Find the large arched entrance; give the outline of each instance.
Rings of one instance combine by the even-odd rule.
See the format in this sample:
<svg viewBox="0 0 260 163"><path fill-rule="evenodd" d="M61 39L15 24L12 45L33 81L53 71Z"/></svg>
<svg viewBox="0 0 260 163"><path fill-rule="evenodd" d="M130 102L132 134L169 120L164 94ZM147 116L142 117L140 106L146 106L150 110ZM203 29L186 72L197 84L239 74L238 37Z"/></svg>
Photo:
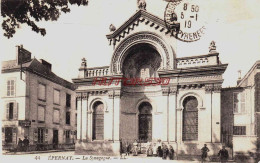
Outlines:
<svg viewBox="0 0 260 163"><path fill-rule="evenodd" d="M93 108L93 127L92 140L103 140L104 138L104 104L100 101L98 101L94 103Z"/></svg>
<svg viewBox="0 0 260 163"><path fill-rule="evenodd" d="M147 44L152 45L155 50L159 53L161 60L162 58L160 68L163 69L173 69L175 68L174 64L175 58L175 53L171 47L158 35L154 33L148 32L139 32L125 38L117 47L114 51L114 53L112 57L111 66L111 70L110 70L112 74L119 74L123 73L122 68L123 70L123 63L125 59L126 56L128 56L127 51L130 49L139 49L133 47L139 44Z"/></svg>
<svg viewBox="0 0 260 163"><path fill-rule="evenodd" d="M140 141L145 143L149 141L152 141L152 107L150 103L148 102L144 102L140 104L138 110L139 108L139 139Z"/></svg>
<svg viewBox="0 0 260 163"><path fill-rule="evenodd" d="M139 78L143 79L151 77L158 77L157 71L159 68L162 60L160 55L156 49L151 45L143 43L141 43L134 46L127 52L127 56L124 60L123 65L123 73L124 77L129 78Z"/></svg>
<svg viewBox="0 0 260 163"><path fill-rule="evenodd" d="M184 109L183 112L183 135L182 137L183 141L187 141L198 140L198 102L195 96L189 96L184 99L183 104Z"/></svg>

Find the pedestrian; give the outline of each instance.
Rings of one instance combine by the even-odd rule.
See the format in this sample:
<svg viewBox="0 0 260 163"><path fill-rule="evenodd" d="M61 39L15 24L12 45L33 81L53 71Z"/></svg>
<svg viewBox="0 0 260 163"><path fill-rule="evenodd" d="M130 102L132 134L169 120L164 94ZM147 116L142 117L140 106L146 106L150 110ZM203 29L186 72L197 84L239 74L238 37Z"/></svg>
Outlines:
<svg viewBox="0 0 260 163"><path fill-rule="evenodd" d="M205 161L207 157L207 153L210 151L205 143L204 146L201 150L202 152L202 156L201 154L202 161Z"/></svg>
<svg viewBox="0 0 260 163"><path fill-rule="evenodd" d="M225 148L225 146L222 146L222 149L219 151L218 156L220 157L220 161L222 162L226 162L228 160L229 156L228 152Z"/></svg>
<svg viewBox="0 0 260 163"><path fill-rule="evenodd" d="M136 139L133 144L133 152L132 150L133 156L137 156L138 154L138 144Z"/></svg>
<svg viewBox="0 0 260 163"><path fill-rule="evenodd" d="M23 142L25 152L27 152L29 148L29 141L27 137L28 136L25 136Z"/></svg>
<svg viewBox="0 0 260 163"><path fill-rule="evenodd" d="M21 138L19 138L18 143L18 151L22 151L23 149L23 140L22 142Z"/></svg>
<svg viewBox="0 0 260 163"><path fill-rule="evenodd" d="M153 156L153 151L152 144L150 144L147 150L147 155L148 157Z"/></svg>
<svg viewBox="0 0 260 163"><path fill-rule="evenodd" d="M155 142L153 145L153 156L156 157L157 155L157 146Z"/></svg>
<svg viewBox="0 0 260 163"><path fill-rule="evenodd" d="M166 160L167 158L168 152L168 148L166 144L163 144L162 147L162 159Z"/></svg>
<svg viewBox="0 0 260 163"><path fill-rule="evenodd" d="M128 142L126 142L125 149L126 153L125 151L127 157L128 154L128 157L130 152L129 149L130 146Z"/></svg>
<svg viewBox="0 0 260 163"><path fill-rule="evenodd" d="M160 138L158 141L157 152L157 156L162 157L163 153L162 150L162 146Z"/></svg>
<svg viewBox="0 0 260 163"><path fill-rule="evenodd" d="M172 146L170 144L169 149L168 155L170 160L174 160L174 150Z"/></svg>
<svg viewBox="0 0 260 163"><path fill-rule="evenodd" d="M120 156L122 159L123 148L122 141L121 137L119 141L120 141Z"/></svg>

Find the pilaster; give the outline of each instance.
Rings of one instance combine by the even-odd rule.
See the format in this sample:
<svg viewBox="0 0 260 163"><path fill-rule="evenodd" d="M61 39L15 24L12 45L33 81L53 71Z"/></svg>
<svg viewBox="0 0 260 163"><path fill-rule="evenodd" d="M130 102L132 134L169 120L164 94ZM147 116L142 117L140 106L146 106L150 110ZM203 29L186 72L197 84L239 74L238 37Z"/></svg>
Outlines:
<svg viewBox="0 0 260 163"><path fill-rule="evenodd" d="M176 141L176 108L177 104L176 103L176 99L177 87L170 87L169 92L169 125L168 123L169 127L168 126L169 134L169 141L171 142Z"/></svg>

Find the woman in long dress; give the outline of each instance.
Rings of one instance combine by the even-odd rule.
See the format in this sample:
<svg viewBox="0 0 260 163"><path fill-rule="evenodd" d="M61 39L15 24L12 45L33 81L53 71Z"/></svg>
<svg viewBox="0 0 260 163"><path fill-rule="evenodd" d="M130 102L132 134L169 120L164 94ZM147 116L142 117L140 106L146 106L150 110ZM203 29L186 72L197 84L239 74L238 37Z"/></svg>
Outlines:
<svg viewBox="0 0 260 163"><path fill-rule="evenodd" d="M174 150L172 146L170 144L169 149L169 153L168 151L169 158L170 160L174 160Z"/></svg>
<svg viewBox="0 0 260 163"><path fill-rule="evenodd" d="M133 144L133 156L137 156L138 154L138 144L136 139Z"/></svg>

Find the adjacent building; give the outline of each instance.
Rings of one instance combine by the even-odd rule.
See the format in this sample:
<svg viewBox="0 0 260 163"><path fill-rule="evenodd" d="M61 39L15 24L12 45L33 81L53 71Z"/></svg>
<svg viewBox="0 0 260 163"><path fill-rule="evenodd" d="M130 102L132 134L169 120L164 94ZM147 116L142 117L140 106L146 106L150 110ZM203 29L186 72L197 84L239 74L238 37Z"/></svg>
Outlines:
<svg viewBox="0 0 260 163"><path fill-rule="evenodd" d="M19 138L24 139L24 137L28 137L30 144L30 150L40 150L58 148L73 148L76 137L75 138L76 133L77 117L75 99L75 88L73 84L59 77L52 72L52 65L43 59L38 60L34 58L31 58L31 53L21 46L17 46L17 55L16 59L2 62L2 78L4 85L2 85L1 98L3 111L2 124L2 141L3 149L12 149L16 148Z"/></svg>
<svg viewBox="0 0 260 163"><path fill-rule="evenodd" d="M256 153L259 148L260 124L260 118L259 114L260 110L260 61L257 61L242 79L239 77L236 87L226 88L221 89L221 107L222 141L228 146L233 148L234 155L241 154L250 155L250 153Z"/></svg>
<svg viewBox="0 0 260 163"><path fill-rule="evenodd" d="M178 155L193 155L200 156L203 145L207 144L210 150L210 155L216 155L221 147L221 97L220 93L223 80L222 76L228 65L221 63L214 41L211 43L209 53L203 55L187 57L178 57L176 40L167 29L163 20L152 14L142 9L140 9L121 26L116 29L111 24L111 32L106 36L110 44L114 49L111 58L111 62L109 66L88 68L84 58L79 71L79 77L72 80L77 87L76 91L78 112L78 129L76 149L76 153L103 155L119 155L120 139L124 145L127 142L131 144L137 139L144 152L149 143L160 141L172 146Z"/></svg>

